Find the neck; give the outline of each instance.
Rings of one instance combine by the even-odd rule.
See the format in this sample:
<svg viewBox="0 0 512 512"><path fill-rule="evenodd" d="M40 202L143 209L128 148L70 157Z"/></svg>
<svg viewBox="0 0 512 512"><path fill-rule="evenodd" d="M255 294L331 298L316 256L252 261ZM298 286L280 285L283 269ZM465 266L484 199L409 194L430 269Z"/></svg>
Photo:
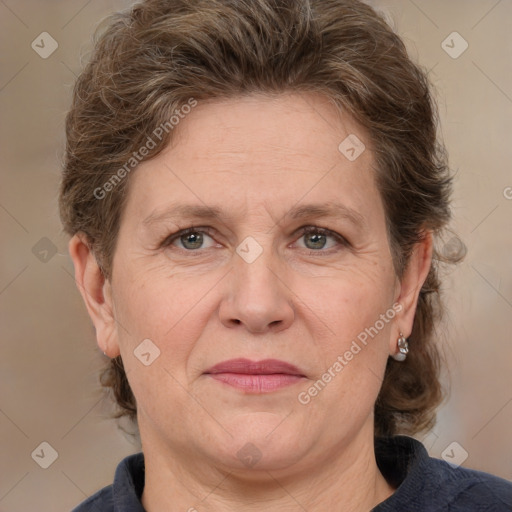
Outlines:
<svg viewBox="0 0 512 512"><path fill-rule="evenodd" d="M362 431L345 447L341 447L320 463L316 460L314 465L268 471L263 469L242 475L238 470L230 470L205 461L205 457L191 457L190 453L182 454L177 450L166 450L156 443L150 442L143 443L145 458L145 482L142 503L147 512L171 511L208 512L249 512L265 510L269 512L307 510L326 510L350 512L368 511L389 497L395 491L386 481L378 469L375 459L372 428L369 436Z"/></svg>

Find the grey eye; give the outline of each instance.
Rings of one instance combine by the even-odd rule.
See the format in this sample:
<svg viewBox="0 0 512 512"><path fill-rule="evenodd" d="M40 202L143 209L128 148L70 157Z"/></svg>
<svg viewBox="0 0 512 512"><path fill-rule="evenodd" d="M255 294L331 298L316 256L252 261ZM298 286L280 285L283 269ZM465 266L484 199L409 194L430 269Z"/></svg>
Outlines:
<svg viewBox="0 0 512 512"><path fill-rule="evenodd" d="M177 235L176 235L169 241L169 245L173 245L186 250L192 251L200 249L205 249L213 246L215 242L206 232L199 230L190 230Z"/></svg>
<svg viewBox="0 0 512 512"><path fill-rule="evenodd" d="M182 235L179 239L185 248L190 249L196 249L200 248L203 242L203 235L199 233L191 233Z"/></svg>
<svg viewBox="0 0 512 512"><path fill-rule="evenodd" d="M303 237L306 242L306 247L310 249L320 249L324 248L327 242L327 237L325 234L317 233L306 233ZM308 245L307 241L312 242Z"/></svg>

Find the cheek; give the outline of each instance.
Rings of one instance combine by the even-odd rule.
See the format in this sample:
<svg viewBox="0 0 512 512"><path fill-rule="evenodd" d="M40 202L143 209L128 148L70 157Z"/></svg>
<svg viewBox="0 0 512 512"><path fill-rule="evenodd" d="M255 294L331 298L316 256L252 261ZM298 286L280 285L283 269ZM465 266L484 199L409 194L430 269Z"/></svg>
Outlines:
<svg viewBox="0 0 512 512"><path fill-rule="evenodd" d="M296 282L297 295L304 299L303 311L310 310L316 324L323 324L323 346L328 339L333 349L341 349L345 344L367 328L374 325L378 321L381 314L385 314L392 307L393 293L393 281L390 270L376 265L366 266L359 268L354 267L321 279L310 280L304 279Z"/></svg>
<svg viewBox="0 0 512 512"><path fill-rule="evenodd" d="M324 286L315 286L314 293L309 293L307 305L314 315L310 313L310 322L317 326L314 337L320 354L320 373L315 376L304 391L301 403L309 403L320 414L325 410L338 411L342 416L349 409L362 421L371 411L380 388L388 356L388 342L393 319L396 313L393 307L393 280L389 270L375 265L370 271L369 267L364 271L352 270L324 282Z"/></svg>
<svg viewBox="0 0 512 512"><path fill-rule="evenodd" d="M198 276L177 271L164 261L157 266L146 264L138 265L136 259L127 263L121 261L119 267L125 269L123 273L118 275L117 281L113 286L117 293L114 298L117 305L116 310L117 314L129 324L134 324L137 334L148 335L152 333L156 336L180 328L181 321L188 315L193 313L195 306L200 303L202 299L214 283L214 275L204 275Z"/></svg>
<svg viewBox="0 0 512 512"><path fill-rule="evenodd" d="M204 281L191 283L179 276L170 277L162 273L146 270L140 274L134 271L118 276L114 299L121 354L130 385L137 399L139 411L149 417L158 417L162 410L171 411L177 414L185 414L193 404L186 392L188 379L187 364L196 342L204 328L204 322L207 318L205 309L208 305L204 298L212 284ZM169 432L174 429L179 430L178 426L168 425ZM149 352L150 356L146 359L141 355ZM143 351L138 348L145 347Z"/></svg>
<svg viewBox="0 0 512 512"><path fill-rule="evenodd" d="M322 354L319 358L319 373L312 377L297 398L312 423L316 422L315 418L336 417L337 421L325 420L323 429L327 439L336 440L340 434L340 424L347 435L355 434L371 416L382 382L388 357L388 343L390 329L394 311L389 303L390 294L383 288L378 290L373 287L362 287L343 290L333 287L327 297L318 297L318 309L323 303L326 307L318 314L325 322L316 321L316 325L327 324L327 328L319 327L326 335L316 337L317 350ZM380 320L383 314L387 321Z"/></svg>
<svg viewBox="0 0 512 512"><path fill-rule="evenodd" d="M126 366L133 358L133 352L143 340L150 339L160 350L158 363L164 363L166 368L181 375L188 357L194 346L194 340L198 339L204 326L204 308L207 302L205 297L214 284L213 278L187 279L176 273L171 276L169 271L159 271L146 269L142 272L133 269L125 271L124 276L118 275L118 280L113 287L115 291L114 299L116 316L119 326L117 330L123 358L127 356Z"/></svg>

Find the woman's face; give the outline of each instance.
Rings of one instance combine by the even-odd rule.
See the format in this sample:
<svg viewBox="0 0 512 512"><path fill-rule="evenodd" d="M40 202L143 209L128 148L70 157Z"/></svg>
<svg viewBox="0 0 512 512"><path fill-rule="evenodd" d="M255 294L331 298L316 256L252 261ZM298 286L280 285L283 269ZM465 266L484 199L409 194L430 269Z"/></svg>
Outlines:
<svg viewBox="0 0 512 512"><path fill-rule="evenodd" d="M388 242L382 201L375 185L371 145L364 131L345 114L340 116L325 98L310 94L285 94L273 97L255 96L200 103L175 127L173 144L157 157L142 164L133 172L114 257L112 279L106 286L106 304L112 307L112 321L105 320L98 341L111 357L120 352L137 404L143 447L214 461L227 467L274 469L314 465L329 458L335 449L372 435L374 403L380 388L388 356L394 352L399 331L409 334L413 316L401 304L415 302L414 290L402 286L395 276ZM263 376L261 367L251 369L259 375L237 375L237 368L215 374L207 371L221 362L241 358L256 362L270 358L296 366L294 375L278 375L284 370L266 366L278 374ZM178 232L193 227L187 235Z"/></svg>

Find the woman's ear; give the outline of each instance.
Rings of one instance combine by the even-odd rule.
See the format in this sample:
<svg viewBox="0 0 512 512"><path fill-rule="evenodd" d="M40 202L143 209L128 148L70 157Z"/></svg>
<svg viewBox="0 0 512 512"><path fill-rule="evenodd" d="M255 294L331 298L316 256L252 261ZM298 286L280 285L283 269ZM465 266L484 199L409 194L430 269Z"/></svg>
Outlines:
<svg viewBox="0 0 512 512"><path fill-rule="evenodd" d="M69 243L69 251L75 268L75 281L84 301L92 321L95 327L98 346L110 358L120 355L115 318L114 317L110 282L106 279L83 233L79 233L73 236Z"/></svg>
<svg viewBox="0 0 512 512"><path fill-rule="evenodd" d="M426 231L422 240L415 245L407 266L398 287L398 296L395 301L401 304L404 307L398 316L397 326L407 339L412 331L415 314L420 291L427 277L431 267L433 250L432 231ZM390 354L396 353L396 338L390 339Z"/></svg>

